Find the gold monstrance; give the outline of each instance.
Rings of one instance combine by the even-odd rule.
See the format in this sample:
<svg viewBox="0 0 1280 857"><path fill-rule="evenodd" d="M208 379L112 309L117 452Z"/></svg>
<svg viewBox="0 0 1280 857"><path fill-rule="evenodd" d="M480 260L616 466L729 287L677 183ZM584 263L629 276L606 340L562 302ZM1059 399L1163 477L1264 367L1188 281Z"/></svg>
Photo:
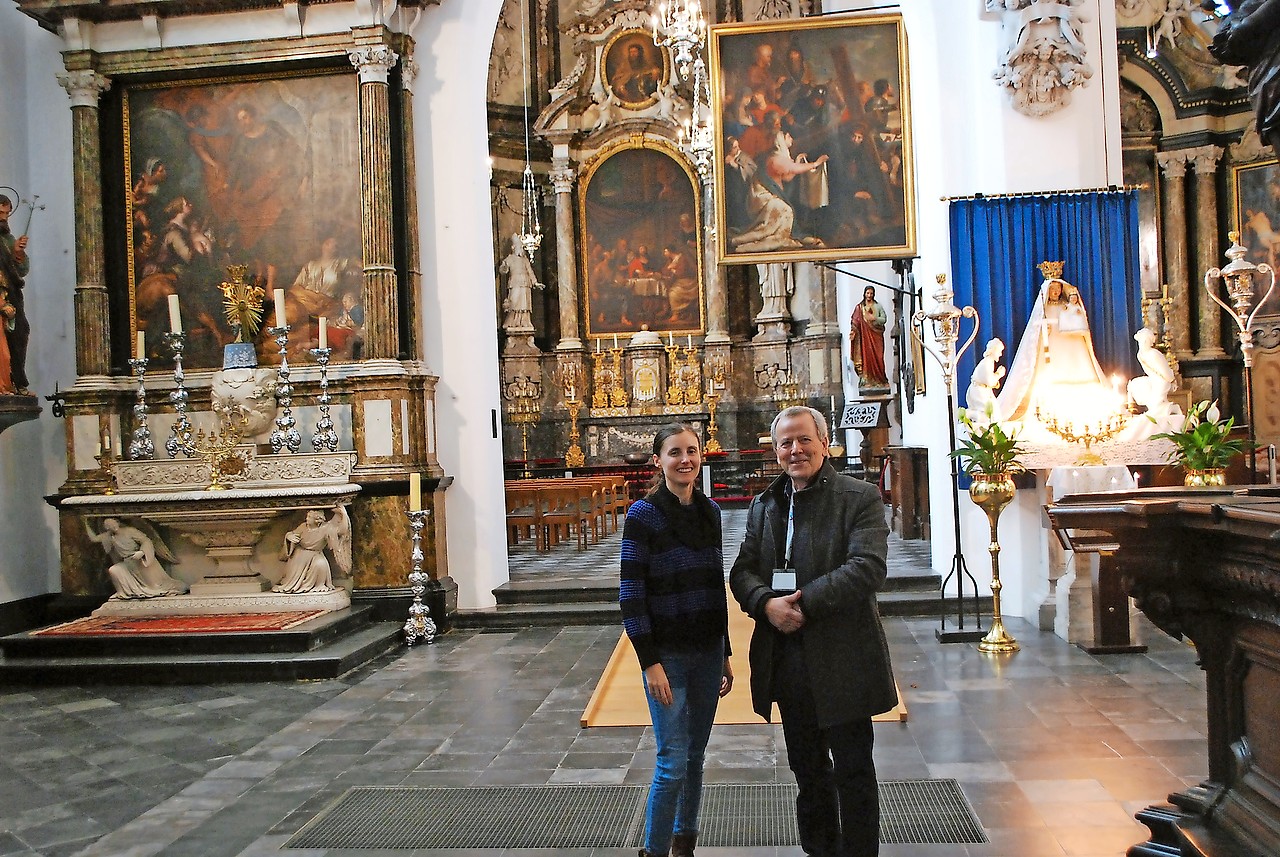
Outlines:
<svg viewBox="0 0 1280 857"><path fill-rule="evenodd" d="M226 320L236 331L235 343L251 343L259 329L262 316L265 291L262 287L246 283L245 278L248 269L246 265L229 265L227 269L229 280L221 283L219 287L224 297L224 312Z"/></svg>

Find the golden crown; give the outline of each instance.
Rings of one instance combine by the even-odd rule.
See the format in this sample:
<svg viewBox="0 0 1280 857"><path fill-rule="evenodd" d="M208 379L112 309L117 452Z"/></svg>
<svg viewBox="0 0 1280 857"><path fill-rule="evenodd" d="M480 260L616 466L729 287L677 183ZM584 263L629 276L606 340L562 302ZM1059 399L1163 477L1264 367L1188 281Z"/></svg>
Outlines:
<svg viewBox="0 0 1280 857"><path fill-rule="evenodd" d="M1046 280L1061 279L1064 266L1064 261L1044 261L1037 266Z"/></svg>

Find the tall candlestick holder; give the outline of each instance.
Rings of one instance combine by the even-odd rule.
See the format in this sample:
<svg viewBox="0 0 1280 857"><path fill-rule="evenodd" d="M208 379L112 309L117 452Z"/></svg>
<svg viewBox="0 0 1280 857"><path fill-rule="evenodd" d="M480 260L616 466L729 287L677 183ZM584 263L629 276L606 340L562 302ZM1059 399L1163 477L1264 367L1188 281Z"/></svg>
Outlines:
<svg viewBox="0 0 1280 857"><path fill-rule="evenodd" d="M270 444L274 453L279 453L285 448L291 453L297 453L301 445L301 437L296 427L296 421L292 413L291 404L292 388L289 380L290 372L287 357L288 334L291 329L290 325L286 324L281 326L272 326L267 329L268 334L272 336L279 348L280 360L278 368L278 379L275 394L281 412L275 420L276 427L270 435Z"/></svg>
<svg viewBox="0 0 1280 857"><path fill-rule="evenodd" d="M147 370L148 360L145 356L128 360L132 371L136 375L138 384L135 404L133 408L134 420L134 427L128 447L128 455L131 460L149 459L154 456L155 446L149 430L145 386L145 374Z"/></svg>
<svg viewBox="0 0 1280 857"><path fill-rule="evenodd" d="M683 382L684 372L682 368L680 356L681 346L669 344L663 347L667 353L668 365L668 387L666 393L666 404L670 406L678 406L686 404L694 404L697 399L696 393L693 403L686 400L686 386Z"/></svg>
<svg viewBox="0 0 1280 857"><path fill-rule="evenodd" d="M1144 297L1141 302L1141 311L1144 322L1159 334L1154 346L1164 354L1175 374L1179 373L1179 361L1173 349L1169 333L1169 323L1173 301L1168 295L1168 283L1161 285L1161 298Z"/></svg>
<svg viewBox="0 0 1280 857"><path fill-rule="evenodd" d="M708 438L704 451L708 453L714 453L723 452L722 447L718 439L718 432L719 428L716 419L716 411L719 397L716 393L709 391L706 397L709 412L708 433Z"/></svg>
<svg viewBox="0 0 1280 857"><path fill-rule="evenodd" d="M173 353L175 389L168 395L175 411L175 421L165 442L165 448L169 458L176 458L179 453L188 458L194 454L193 435L193 428L186 411L189 396L185 384L185 379L182 362L186 336L181 330L161 334L164 340Z"/></svg>
<svg viewBox="0 0 1280 857"><path fill-rule="evenodd" d="M579 443L580 439L580 433L578 427L578 419L582 404L575 399L570 399L565 403L570 412L571 428L569 436L569 446L565 454L565 461L566 467L573 468L585 466L585 454Z"/></svg>
<svg viewBox="0 0 1280 857"><path fill-rule="evenodd" d="M312 349L311 353L319 367L319 380L320 392L318 400L320 416L311 440L313 450L318 453L324 450L335 453L338 448L338 437L330 413L331 398L328 392L328 382L327 369L331 354L331 348L325 347Z"/></svg>
<svg viewBox="0 0 1280 857"><path fill-rule="evenodd" d="M115 466L116 460L109 449L104 447L101 453L94 457L106 478L106 485L102 493L105 495L112 495L116 494L116 485Z"/></svg>
<svg viewBox="0 0 1280 857"><path fill-rule="evenodd" d="M532 477L528 447L528 434L530 425L536 424L541 419L541 410L542 388L540 383L527 376L520 376L505 385L503 393L508 402L507 411L510 422L521 427L522 457L524 462L523 479Z"/></svg>
<svg viewBox="0 0 1280 857"><path fill-rule="evenodd" d="M936 276L938 286L933 295L935 306L930 312L919 311L913 316L912 335L920 345L938 364L942 372L946 398L950 459L950 471L953 499L953 528L954 552L950 569L942 584L943 610L936 636L941 643L976 641L985 636L981 626L977 582L967 567L962 548L959 506L958 462L954 453L957 447L955 425L954 374L957 363L976 338L980 323L978 313L972 306L956 307L953 301L953 291L946 284L946 274ZM957 630L947 630L946 586L954 577L956 585ZM967 579L973 586L974 630L967 629L963 582ZM958 349L961 318L972 319L973 327L969 336ZM926 343L919 332L925 321L930 321L936 348Z"/></svg>
<svg viewBox="0 0 1280 857"><path fill-rule="evenodd" d="M683 385L684 400L687 405L697 405L701 399L702 391L702 372L698 357L698 347L690 345L684 349L685 357L680 379Z"/></svg>
<svg viewBox="0 0 1280 857"><path fill-rule="evenodd" d="M413 510L408 512L410 531L412 542L411 560L412 568L408 576L413 597L408 616L403 629L406 645L412 646L419 642L431 643L435 640L437 629L427 605L423 602L428 576L422 569L424 555L421 548L422 531L425 525L429 510Z"/></svg>
<svg viewBox="0 0 1280 857"><path fill-rule="evenodd" d="M1239 243L1240 233L1233 231L1228 234L1231 245L1225 253L1231 261L1222 268L1213 267L1205 273L1204 285L1209 297L1225 310L1235 325L1243 360L1244 416L1248 433L1247 452L1250 484L1256 482L1256 429L1253 411L1253 382L1252 375L1254 340L1253 335L1253 321L1274 292L1276 284L1275 270L1268 264L1255 265L1245 260L1248 250ZM1269 275L1270 282L1262 298L1254 305L1253 276L1262 274ZM1228 296L1231 300L1230 306L1218 296L1218 280L1225 281Z"/></svg>

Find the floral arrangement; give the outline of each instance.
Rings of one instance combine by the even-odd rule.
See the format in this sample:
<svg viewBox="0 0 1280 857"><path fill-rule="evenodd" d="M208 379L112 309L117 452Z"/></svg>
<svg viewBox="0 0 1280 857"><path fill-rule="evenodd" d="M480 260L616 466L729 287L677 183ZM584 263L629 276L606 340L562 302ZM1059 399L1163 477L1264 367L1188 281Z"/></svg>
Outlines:
<svg viewBox="0 0 1280 857"><path fill-rule="evenodd" d="M1151 438L1168 440L1176 447L1168 455L1169 462L1179 464L1189 471L1202 471L1225 468L1234 456L1245 450L1247 443L1243 438L1229 438L1234 425L1234 417L1223 421L1216 401L1203 400L1193 405L1185 417L1180 431L1157 433Z"/></svg>
<svg viewBox="0 0 1280 857"><path fill-rule="evenodd" d="M963 408L958 410L958 419L967 431L967 437L950 455L959 460L966 473L972 476L976 474L988 475L1023 472L1025 468L1018 460L1018 456L1028 451L1019 444L1016 434L1008 434L997 420L992 419L995 413L989 403L984 419L974 419L970 412Z"/></svg>

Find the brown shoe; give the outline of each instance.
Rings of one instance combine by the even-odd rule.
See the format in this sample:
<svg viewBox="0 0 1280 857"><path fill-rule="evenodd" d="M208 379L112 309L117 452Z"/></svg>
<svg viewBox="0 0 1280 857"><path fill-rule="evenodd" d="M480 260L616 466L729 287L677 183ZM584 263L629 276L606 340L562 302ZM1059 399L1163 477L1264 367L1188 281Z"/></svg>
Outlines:
<svg viewBox="0 0 1280 857"><path fill-rule="evenodd" d="M674 834L671 849L671 857L694 857L694 850L697 840L697 832L685 834Z"/></svg>

